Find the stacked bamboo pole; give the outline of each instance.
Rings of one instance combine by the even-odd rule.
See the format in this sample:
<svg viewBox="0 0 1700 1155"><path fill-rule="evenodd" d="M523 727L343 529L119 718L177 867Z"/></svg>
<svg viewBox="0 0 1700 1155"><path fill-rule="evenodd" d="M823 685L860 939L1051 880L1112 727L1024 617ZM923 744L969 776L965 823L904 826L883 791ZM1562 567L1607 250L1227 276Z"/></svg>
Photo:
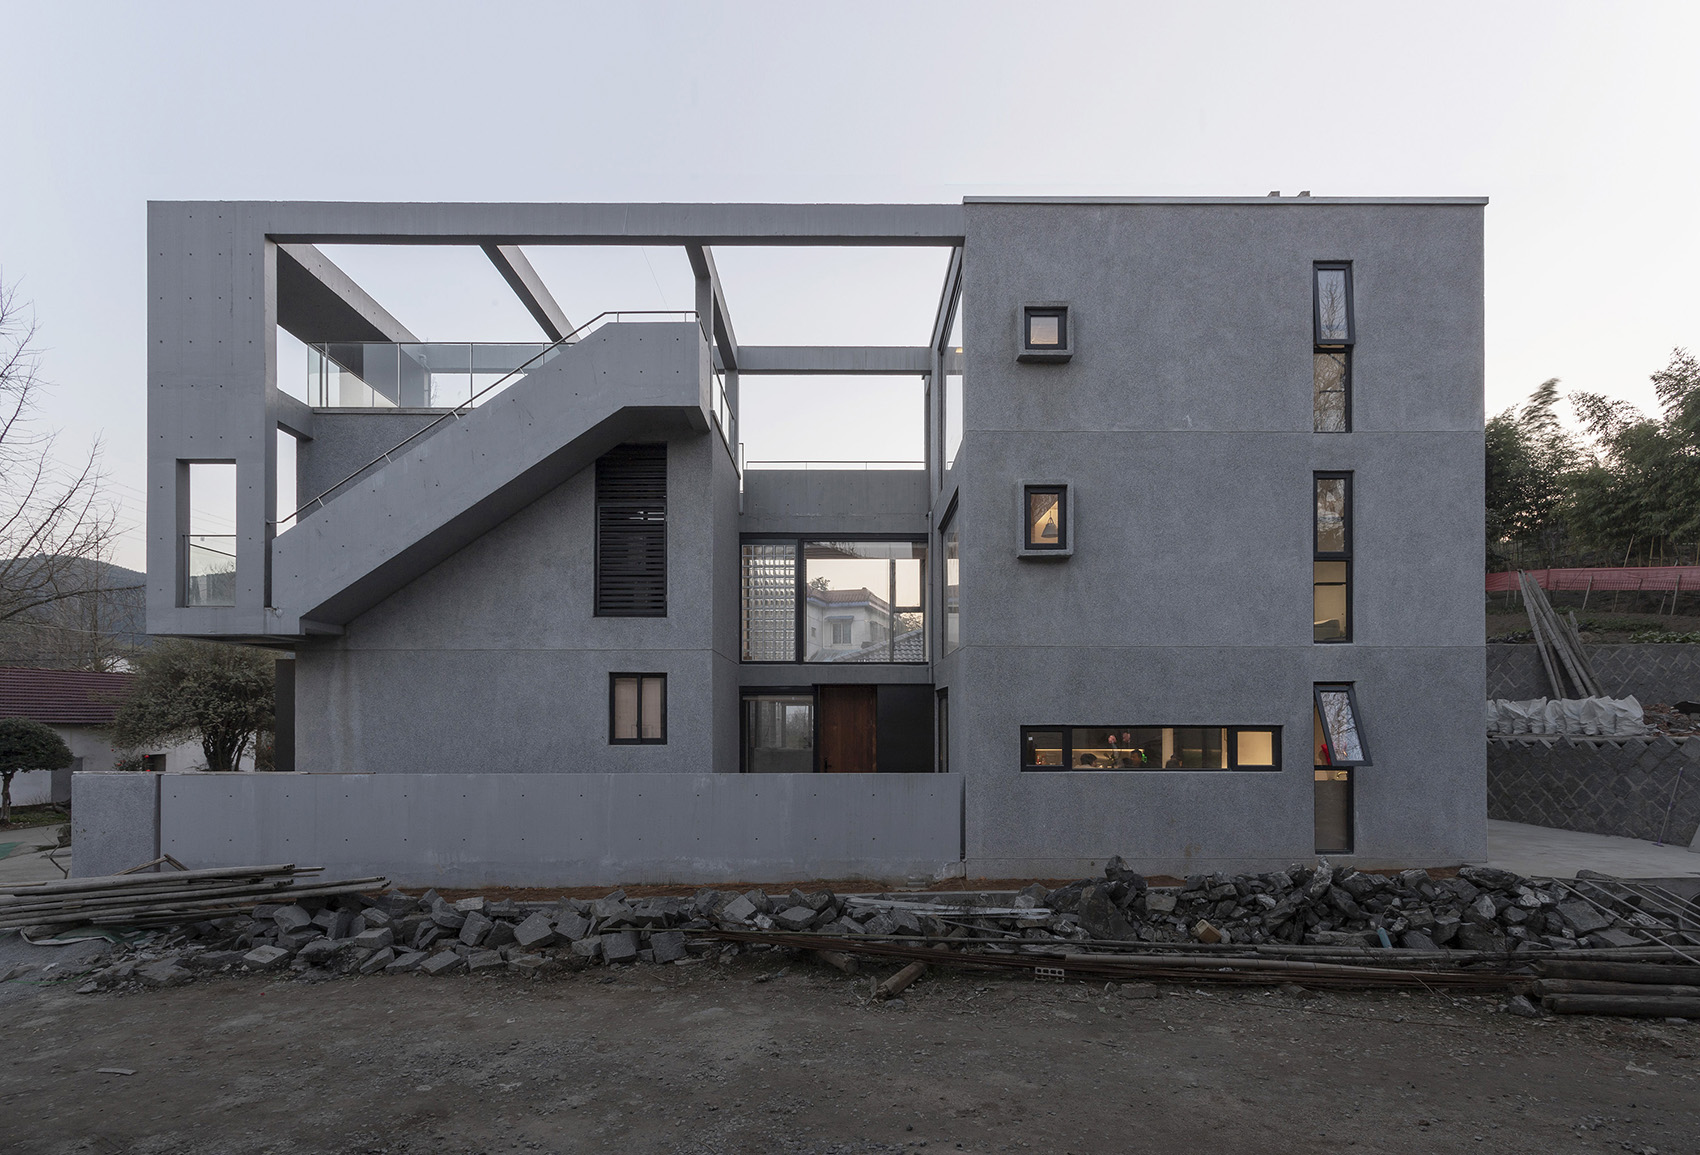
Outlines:
<svg viewBox="0 0 1700 1155"><path fill-rule="evenodd" d="M291 903L303 898L328 898L381 888L387 880L377 877L330 881L302 877L319 873L323 867L296 868L293 863L261 866L177 871L155 874L124 874L0 887L0 930L33 927L63 928L87 924L140 926L201 921L247 912L262 903Z"/></svg>
<svg viewBox="0 0 1700 1155"><path fill-rule="evenodd" d="M1560 619L1540 585L1527 572L1519 572L1519 583L1536 645L1555 698L1576 698L1605 697L1581 642L1574 613L1570 614L1568 623ZM1564 682L1565 675L1577 692L1568 694Z"/></svg>

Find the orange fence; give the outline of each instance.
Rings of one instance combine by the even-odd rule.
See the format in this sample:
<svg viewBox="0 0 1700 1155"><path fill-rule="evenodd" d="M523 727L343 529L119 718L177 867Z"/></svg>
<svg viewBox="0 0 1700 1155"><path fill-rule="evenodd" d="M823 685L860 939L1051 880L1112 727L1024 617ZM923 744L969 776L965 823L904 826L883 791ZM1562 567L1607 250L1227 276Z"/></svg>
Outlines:
<svg viewBox="0 0 1700 1155"><path fill-rule="evenodd" d="M1666 566L1662 567L1610 567L1549 569L1525 571L1546 591L1686 591L1700 593L1700 566ZM1486 574L1486 589L1488 593L1515 591L1519 588L1517 571Z"/></svg>

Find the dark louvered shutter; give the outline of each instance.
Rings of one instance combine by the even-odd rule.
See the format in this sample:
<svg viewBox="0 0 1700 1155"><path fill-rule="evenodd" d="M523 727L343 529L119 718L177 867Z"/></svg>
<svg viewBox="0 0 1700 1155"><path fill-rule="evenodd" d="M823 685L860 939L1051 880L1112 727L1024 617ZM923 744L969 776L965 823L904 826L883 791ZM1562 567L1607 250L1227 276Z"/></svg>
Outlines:
<svg viewBox="0 0 1700 1155"><path fill-rule="evenodd" d="M596 506L597 530L595 613L599 616L666 616L666 559L666 444L658 445L621 445L598 460L596 468Z"/></svg>

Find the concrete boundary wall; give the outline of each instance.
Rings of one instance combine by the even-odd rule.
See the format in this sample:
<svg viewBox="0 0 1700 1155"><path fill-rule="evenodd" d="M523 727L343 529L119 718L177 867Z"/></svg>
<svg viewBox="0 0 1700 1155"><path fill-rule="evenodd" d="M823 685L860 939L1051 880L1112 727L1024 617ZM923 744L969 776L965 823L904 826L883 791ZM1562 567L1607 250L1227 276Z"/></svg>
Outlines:
<svg viewBox="0 0 1700 1155"><path fill-rule="evenodd" d="M1622 739L1495 737L1487 742L1488 817L1542 826L1655 841L1700 851L1700 739L1675 740L1662 737Z"/></svg>
<svg viewBox="0 0 1700 1155"><path fill-rule="evenodd" d="M1608 697L1636 696L1644 705L1700 699L1700 645L1664 643L1648 644L1591 645L1584 647ZM1491 644L1487 646L1486 697L1523 700L1553 696L1536 648L1533 644Z"/></svg>
<svg viewBox="0 0 1700 1155"><path fill-rule="evenodd" d="M930 879L960 872L962 779L946 775L304 774L206 774L163 776L158 790L158 853L169 853L191 868L288 862L326 867L327 876L383 875L409 887L555 886L630 883L769 881L817 878ZM132 808L99 802L105 794L119 801L109 775L78 775L81 796L115 828L83 827L74 861L82 866L86 848L135 840ZM118 869L151 856L129 847Z"/></svg>

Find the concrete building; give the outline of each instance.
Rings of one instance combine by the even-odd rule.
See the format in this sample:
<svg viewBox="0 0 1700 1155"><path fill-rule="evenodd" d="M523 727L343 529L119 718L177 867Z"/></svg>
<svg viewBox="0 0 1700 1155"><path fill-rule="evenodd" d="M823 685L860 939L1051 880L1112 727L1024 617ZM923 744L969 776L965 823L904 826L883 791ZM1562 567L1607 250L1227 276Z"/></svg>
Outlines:
<svg viewBox="0 0 1700 1155"><path fill-rule="evenodd" d="M782 871L1070 876L1119 853L1150 872L1272 867L1330 851L1360 864L1450 864L1485 851L1481 593L1484 202L1481 198L971 198L958 206L154 203L149 213L149 630L293 650L294 774L240 789L286 791L297 811L215 783L161 830L242 826L244 837L176 844L179 858L340 847L327 792L403 818L365 826L363 866L480 880ZM742 346L712 253L731 245L938 246L951 256L925 347ZM914 469L744 469L737 436L741 377L824 372L925 378L927 460ZM533 346L480 346L408 331L314 246L325 243L480 245L540 325ZM524 246L681 245L697 277L692 313L567 319L525 256ZM429 844L425 793L458 791L462 815L556 807L522 849L478 818L464 853ZM316 351L310 405L279 387L276 348L280 329ZM278 493L280 443L294 451L296 491ZM767 836L714 808L764 808ZM638 795L676 826L626 816ZM199 518L223 502L234 533Z"/></svg>

